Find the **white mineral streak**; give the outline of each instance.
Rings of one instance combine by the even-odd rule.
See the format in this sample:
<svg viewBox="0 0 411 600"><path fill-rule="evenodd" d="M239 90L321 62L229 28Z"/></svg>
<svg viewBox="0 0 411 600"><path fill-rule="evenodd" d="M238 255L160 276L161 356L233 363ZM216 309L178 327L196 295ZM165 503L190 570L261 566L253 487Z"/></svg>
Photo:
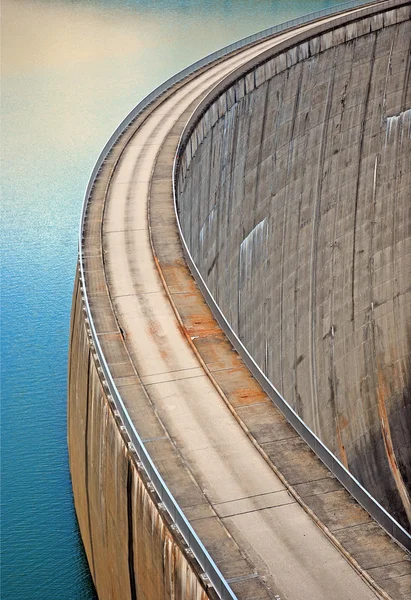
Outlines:
<svg viewBox="0 0 411 600"><path fill-rule="evenodd" d="M222 166L221 181L225 180L227 174L226 171L230 165L230 161L232 154L232 133L234 129L234 123L236 115L237 109L235 104L226 114L224 120L224 128L221 151L222 155L222 161L221 168Z"/></svg>
<svg viewBox="0 0 411 600"><path fill-rule="evenodd" d="M378 155L376 155L375 158L374 170L373 179L373 202L375 205L376 199L377 181L378 161Z"/></svg>
<svg viewBox="0 0 411 600"><path fill-rule="evenodd" d="M176 578L181 583L177 586L174 586L174 593L178 592L172 597L176 600L184 600L187 598L192 598L196 600L206 600L208 597L198 580L195 574L180 551L177 548L176 557Z"/></svg>
<svg viewBox="0 0 411 600"><path fill-rule="evenodd" d="M252 274L264 261L266 251L267 233L267 218L265 218L260 222L259 222L243 241L240 246L239 277L239 290L243 291L245 287L250 287L247 284L252 281Z"/></svg>
<svg viewBox="0 0 411 600"><path fill-rule="evenodd" d="M175 567L174 561L173 542L170 536L168 534L165 538L163 548L163 566L168 590L173 590L174 571Z"/></svg>
<svg viewBox="0 0 411 600"><path fill-rule="evenodd" d="M217 205L214 205L212 209L200 230L199 237L200 250L204 249L202 248L208 249L207 243L207 239L213 226L215 219L217 215ZM205 242L205 247L204 245Z"/></svg>
<svg viewBox="0 0 411 600"><path fill-rule="evenodd" d="M411 109L408 109L396 115L387 117L386 122L386 131L385 146L395 143L400 140L400 145L402 145L404 138L408 137L410 140L411 136Z"/></svg>

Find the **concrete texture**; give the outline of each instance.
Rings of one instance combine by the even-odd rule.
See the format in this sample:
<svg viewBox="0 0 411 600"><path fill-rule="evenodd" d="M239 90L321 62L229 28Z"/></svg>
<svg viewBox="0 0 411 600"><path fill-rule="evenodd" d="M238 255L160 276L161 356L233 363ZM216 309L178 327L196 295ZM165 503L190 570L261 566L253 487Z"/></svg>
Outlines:
<svg viewBox="0 0 411 600"><path fill-rule="evenodd" d="M168 136L159 153L153 174L149 205L149 222L153 252L164 285L181 327L203 367L234 417L255 447L282 481L291 497L295 498L315 523L357 570L367 579L379 597L410 598L411 565L408 555L399 548L349 495L288 423L257 383L225 337L212 315L193 279L184 260L172 203L172 195L168 180L160 178L171 169L170 158L175 153L178 122ZM272 559L272 547L276 548L277 559L283 551L281 545L277 545L278 530L270 548L261 551L267 563L255 552L257 544L248 542L241 534L241 527L236 528L236 522L229 514L231 503L212 505L230 533L256 565L257 572L269 581L279 570L274 565L266 566ZM242 515L242 506L253 504L253 510L260 510L254 517L261 518L272 500L272 493L265 496L246 498L233 503ZM187 516L206 522L205 515L189 509ZM346 589L337 582L331 597L336 597ZM248 582L246 592L251 595L251 585L258 583L255 579ZM268 537L267 523L259 528ZM255 535L255 520L248 534ZM370 579L369 570L373 570L374 576ZM201 533L207 535L206 527ZM240 598L245 591L238 592ZM301 588L296 593L301 595Z"/></svg>
<svg viewBox="0 0 411 600"><path fill-rule="evenodd" d="M296 34L287 33L238 54L192 76L168 92L135 121L119 139L102 168L92 192L83 231L84 281L98 339L124 405L167 485L239 599L359 598L390 597L400 600L409 597L410 564L405 552L396 545L346 493L278 412L234 352L211 315L185 265L173 213L171 175L173 159L181 131L199 100L218 82L262 52ZM198 565L169 521L130 448L97 362L84 314L79 284L76 280L72 317L69 374L69 451L76 510L91 570L100 598L213 598L215 593L200 574ZM266 233L264 223L250 239L249 246Z"/></svg>
<svg viewBox="0 0 411 600"><path fill-rule="evenodd" d="M273 593L285 598L298 598L303 580L306 598L328 597L338 589L337 596L345 595L347 586L352 596L372 597L372 593L317 528L311 519L288 493L285 487L230 413L220 395L206 375L174 316L153 256L147 213L157 208L159 217L149 225L157 231L160 245L166 243L169 249L172 232L164 221L163 195L152 192L163 184L171 192L171 168L178 138L172 127L181 128L191 113L202 90L208 91L211 85L232 69L231 61L225 61L211 76L207 73L198 77L168 99L148 117L124 149L114 171L106 197L102 240L105 256L105 272L108 289L116 318L124 334L127 351L158 417L181 458L201 490L197 501L202 507L201 518L195 511L193 525L228 581L236 583L247 581L247 596L253 588L260 598ZM180 506L194 508L193 494L186 485L182 490L174 463L172 470L168 467L170 442L163 433L163 439L148 438L147 447L171 490L177 494ZM255 535L266 542L253 556L247 549L245 561L242 555L244 548L253 548ZM197 310L197 301L186 297L185 309ZM271 521L264 520L259 512L271 512ZM168 207L172 208L171 193L166 196ZM296 581L292 573L300 571L300 581ZM235 518L245 511L248 519ZM328 562L334 568L324 569ZM142 427L137 417L136 426Z"/></svg>
<svg viewBox="0 0 411 600"><path fill-rule="evenodd" d="M183 232L198 268L225 316L264 372L301 417L365 487L404 527L409 528L411 463L410 331L411 215L410 210L411 166L410 5L346 26L301 43L286 52L255 65L251 71L236 78L212 102L199 120L181 160L178 201Z"/></svg>
<svg viewBox="0 0 411 600"><path fill-rule="evenodd" d="M150 489L145 473L138 468L132 454L127 449L128 441L121 429L118 419L100 381L99 368L89 342L89 334L85 323L78 276L76 277L71 324L71 357L69 371L68 441L70 450L70 464L76 511L91 572L99 598L152 600L156 598L205 600L209 598L194 560L187 555L182 542L171 528L169 521L159 506L159 500Z"/></svg>

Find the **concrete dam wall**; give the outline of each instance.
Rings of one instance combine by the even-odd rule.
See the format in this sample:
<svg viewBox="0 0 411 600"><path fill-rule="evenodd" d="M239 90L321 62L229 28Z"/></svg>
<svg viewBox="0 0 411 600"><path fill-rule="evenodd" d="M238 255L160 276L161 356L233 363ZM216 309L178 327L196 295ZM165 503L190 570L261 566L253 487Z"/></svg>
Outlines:
<svg viewBox="0 0 411 600"><path fill-rule="evenodd" d="M159 598L205 600L209 598L199 576L198 568L186 553L182 539L173 531L143 468L139 466L134 452L130 450L130 442L106 386L101 383L101 370L94 347L90 342L91 334L84 313L79 277L76 276L73 298L70 344L68 422L68 441L70 452L70 465L77 517L94 584L100 598L125 599L143 598L148 600ZM126 364L117 364L117 371L121 374L126 373ZM111 326L109 311L105 323Z"/></svg>
<svg viewBox="0 0 411 600"><path fill-rule="evenodd" d="M175 182L185 234L201 271L240 337L293 406L351 470L385 496L386 504L406 525L409 448L407 380L407 257L409 153L409 2L389 0L335 14L331 10L262 32L209 56L170 79L141 102L114 132L96 163L85 194L71 321L68 384L68 445L75 507L91 573L100 599L228 600L373 599L409 600L411 535L377 504L283 401L277 403L216 312L181 238L173 200ZM357 453L365 447L364 470Z"/></svg>
<svg viewBox="0 0 411 600"><path fill-rule="evenodd" d="M261 369L312 430L368 490L406 528L410 528L411 436L411 158L410 5L344 26L311 39L303 39L285 53L272 52L242 70L211 93L191 121L192 132L180 157L177 199L182 230L190 252L218 306Z"/></svg>

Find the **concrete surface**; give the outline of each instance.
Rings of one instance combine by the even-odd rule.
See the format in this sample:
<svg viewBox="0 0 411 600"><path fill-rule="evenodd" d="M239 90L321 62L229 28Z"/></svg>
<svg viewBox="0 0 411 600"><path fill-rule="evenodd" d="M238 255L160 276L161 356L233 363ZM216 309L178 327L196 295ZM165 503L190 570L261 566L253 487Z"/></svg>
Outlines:
<svg viewBox="0 0 411 600"><path fill-rule="evenodd" d="M219 80L247 60L282 40L277 39L247 50L184 82L151 107L120 139L103 168L92 194L84 232L84 266L91 311L103 351L124 403L161 474L239 599L252 598L370 598L379 593L381 597L406 598L410 564L405 553L374 524L366 513L351 500L279 414L235 354L212 317L184 264L171 203L171 167L180 132L199 99ZM77 286L72 319L69 394L69 445L74 494L82 534L99 597L194 598L203 596L206 585L199 577L195 564L168 525L151 493L149 513L143 484L142 488L111 406L106 400L87 335ZM345 549L334 534L340 530L345 538ZM323 522L314 514L309 502L315 503ZM360 559L368 563L361 565L353 555L360 549ZM374 577L363 571L374 569ZM349 533L358 528L355 538Z"/></svg>
<svg viewBox="0 0 411 600"><path fill-rule="evenodd" d="M69 369L68 441L70 452L70 465L77 516L92 575L99 598L152 600L162 598L205 600L211 596L206 590L195 562L187 554L183 545L159 506L159 500L150 490L145 472L138 468L132 454L127 451L127 440L101 382L95 357L89 343L88 331L84 317L79 281L76 276L71 325L71 351ZM135 395L134 403L137 407L140 399Z"/></svg>
<svg viewBox="0 0 411 600"><path fill-rule="evenodd" d="M393 14L376 17L352 31L351 26L298 45L284 55L270 59L235 81L209 107L196 126L194 144L189 146L181 161L179 193L180 218L191 253L205 281L227 319L268 378L316 434L366 488L404 527L410 529L411 433L410 355L411 289L410 216L411 162L410 5Z"/></svg>

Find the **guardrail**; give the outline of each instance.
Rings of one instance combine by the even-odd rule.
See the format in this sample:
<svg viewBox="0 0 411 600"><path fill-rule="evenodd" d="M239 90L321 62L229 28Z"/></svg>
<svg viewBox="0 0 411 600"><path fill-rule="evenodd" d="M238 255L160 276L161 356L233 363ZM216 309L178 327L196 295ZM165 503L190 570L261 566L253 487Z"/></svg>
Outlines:
<svg viewBox="0 0 411 600"><path fill-rule="evenodd" d="M254 44L288 29L296 27L314 20L365 5L361 0L353 0L345 3L304 16L270 28L245 38L213 53L191 65L166 81L140 102L118 126L103 148L92 171L85 194L82 209L79 236L79 268L83 302L89 324L91 336L109 393L119 413L131 441L131 450L135 450L165 508L221 599L226 600L237 600L235 595L196 534L156 468L133 424L121 398L111 374L100 345L89 303L83 260L83 234L86 222L88 205L94 185L103 165L119 138L139 115L164 93L196 71L238 50ZM255 364L250 356L253 368Z"/></svg>
<svg viewBox="0 0 411 600"><path fill-rule="evenodd" d="M215 318L226 335L264 391L279 409L288 421L320 459L364 509L382 526L384 530L407 550L411 551L411 536L369 493L303 421L276 389L259 367L229 324L203 279L191 255L182 232L179 220L176 199L174 199L179 231L186 260L193 275Z"/></svg>
<svg viewBox="0 0 411 600"><path fill-rule="evenodd" d="M187 122L180 137L173 166L173 186L174 208L180 236L186 260L199 287L220 326L231 342L263 389L289 422L309 446L340 482L359 503L383 528L391 536L410 552L411 549L411 536L374 498L323 443L305 423L276 389L260 368L236 334L220 309L194 261L185 239L180 223L177 196L179 159L189 142L192 133L207 107L211 106L228 86L223 82L215 87L199 104ZM234 72L231 77L230 86L237 79ZM265 61L270 51L266 51L263 56ZM258 65L258 57L252 61ZM242 77L244 73L239 73L238 77Z"/></svg>
<svg viewBox="0 0 411 600"><path fill-rule="evenodd" d="M131 452L135 451L140 462L139 466L143 466L160 499L163 506L167 511L178 530L193 553L199 564L222 600L237 600L237 598L193 529L159 473L134 426L115 384L101 348L96 330L92 318L83 278L82 283L82 288L83 299L88 319L91 336L105 380L108 391L107 398L113 401L130 439L129 448Z"/></svg>
<svg viewBox="0 0 411 600"><path fill-rule="evenodd" d="M177 83L182 81L196 71L238 50L254 44L288 29L294 28L314 20L351 9L379 3L382 0L374 0L374 2L365 2L361 0L351 0L341 4L296 18L254 34L216 51L187 67L167 80L148 95L127 115L112 134L102 150L91 173L86 191L82 209L80 228L80 241L83 228L84 217L87 209L88 200L95 180L105 160L120 136L141 113L153 102Z"/></svg>

